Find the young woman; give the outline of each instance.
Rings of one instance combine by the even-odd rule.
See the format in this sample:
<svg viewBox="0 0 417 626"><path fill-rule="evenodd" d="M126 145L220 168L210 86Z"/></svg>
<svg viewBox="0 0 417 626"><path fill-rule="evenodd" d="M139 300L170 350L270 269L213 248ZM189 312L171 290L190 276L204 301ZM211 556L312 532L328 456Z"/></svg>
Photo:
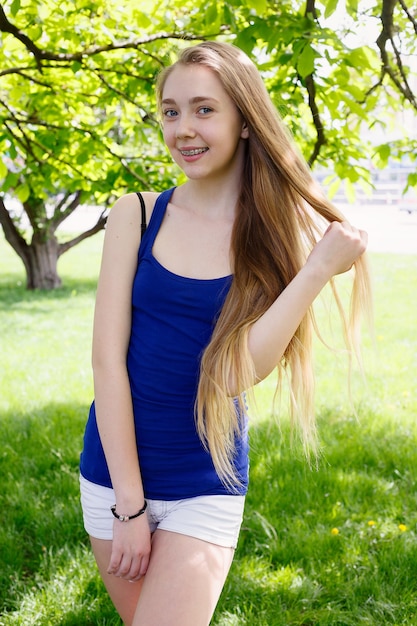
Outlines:
<svg viewBox="0 0 417 626"><path fill-rule="evenodd" d="M141 238L141 208L137 194L127 194L116 203L108 219L96 304L93 344L95 396L87 425L81 463L81 491L85 524L103 580L124 623L139 626L201 626L209 624L229 569L240 528L248 479L247 421L244 393L280 365L291 372L293 404L305 441L313 440L311 356L311 305L324 286L336 275L356 266L353 290L353 327L361 307L367 305L366 234L347 223L321 193L277 115L255 66L239 48L217 42L206 42L182 51L178 61L162 74L157 88L165 142L172 156L187 177L186 183L162 193L144 192L148 228Z"/></svg>

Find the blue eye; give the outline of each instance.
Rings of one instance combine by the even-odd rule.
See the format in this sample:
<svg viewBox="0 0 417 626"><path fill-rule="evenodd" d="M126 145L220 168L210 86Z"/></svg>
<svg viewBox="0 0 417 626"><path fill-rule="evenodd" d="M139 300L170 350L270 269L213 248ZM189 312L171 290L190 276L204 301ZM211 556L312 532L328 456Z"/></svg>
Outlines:
<svg viewBox="0 0 417 626"><path fill-rule="evenodd" d="M165 117L173 117L177 115L177 112L173 109L168 109L163 112L163 113Z"/></svg>
<svg viewBox="0 0 417 626"><path fill-rule="evenodd" d="M212 112L212 109L209 107L201 107L199 110L199 112L203 114L210 113Z"/></svg>

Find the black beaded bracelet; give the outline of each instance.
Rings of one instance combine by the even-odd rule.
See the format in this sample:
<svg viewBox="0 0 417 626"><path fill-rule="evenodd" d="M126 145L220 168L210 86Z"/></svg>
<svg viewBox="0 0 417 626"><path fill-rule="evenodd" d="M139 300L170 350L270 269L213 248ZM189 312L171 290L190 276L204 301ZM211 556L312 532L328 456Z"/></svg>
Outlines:
<svg viewBox="0 0 417 626"><path fill-rule="evenodd" d="M111 506L111 511L115 518L122 522L126 522L130 520L134 519L142 515L145 511L147 507L147 502L145 499L144 505L138 512L132 515L121 515L117 513L116 509L116 505Z"/></svg>

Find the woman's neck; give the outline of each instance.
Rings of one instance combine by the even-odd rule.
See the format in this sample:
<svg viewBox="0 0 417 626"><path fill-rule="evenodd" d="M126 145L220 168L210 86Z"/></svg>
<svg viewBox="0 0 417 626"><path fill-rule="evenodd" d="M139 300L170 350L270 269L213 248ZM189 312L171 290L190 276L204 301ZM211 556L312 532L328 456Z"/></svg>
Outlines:
<svg viewBox="0 0 417 626"><path fill-rule="evenodd" d="M183 206L201 214L205 214L215 219L221 218L233 220L235 216L236 206L239 197L240 189L240 180L238 184L230 179L227 181L189 180L174 191L173 203Z"/></svg>

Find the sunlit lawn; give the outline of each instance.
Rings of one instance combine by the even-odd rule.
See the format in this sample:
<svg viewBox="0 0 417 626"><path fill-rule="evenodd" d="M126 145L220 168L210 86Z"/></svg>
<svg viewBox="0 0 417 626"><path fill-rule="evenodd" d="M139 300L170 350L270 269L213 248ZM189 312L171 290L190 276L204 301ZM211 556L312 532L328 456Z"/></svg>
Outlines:
<svg viewBox="0 0 417 626"><path fill-rule="evenodd" d="M241 537L234 564L212 624L220 626L304 626L417 625L417 492L416 488L417 434L417 333L414 322L417 309L417 256L373 254L372 259L375 286L376 348L365 334L366 384L355 369L352 382L357 418L348 400L346 359L319 346L316 355L318 415L323 452L318 469L310 469L298 448L291 449L286 417L280 430L270 414L273 386L271 378L257 389L258 407L252 421L251 484ZM92 394L90 351L94 292L101 247L101 235L69 251L61 260L60 270L65 287L53 293L26 292L22 267L4 240L0 238L0 456L2 519L0 526L0 624L87 626L120 624L97 574L82 526L78 497L78 462L84 424Z"/></svg>

